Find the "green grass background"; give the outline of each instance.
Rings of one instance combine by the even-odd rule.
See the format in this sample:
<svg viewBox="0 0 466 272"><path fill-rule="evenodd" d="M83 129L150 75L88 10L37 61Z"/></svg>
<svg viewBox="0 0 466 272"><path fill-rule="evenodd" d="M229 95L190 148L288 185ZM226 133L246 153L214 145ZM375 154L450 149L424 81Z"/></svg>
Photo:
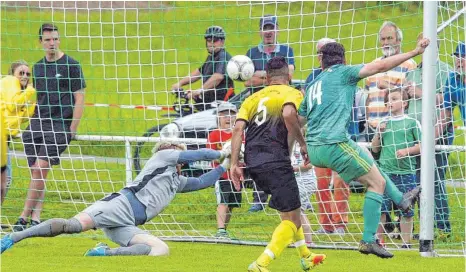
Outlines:
<svg viewBox="0 0 466 272"><path fill-rule="evenodd" d="M133 10L70 11L1 8L1 72L5 75L11 62L21 58L33 63L43 57L43 52L38 42L37 33L41 23L53 21L60 27L62 49L81 62L87 82L86 103L111 103L123 105L171 105L172 100L165 91L181 77L202 64L207 55L203 38L204 30L211 25L222 25L227 33L227 49L232 55L243 54L251 47L259 44L258 21L260 16L267 13L279 15L281 32L278 40L288 43L294 48L296 59L295 79L305 79L312 67L316 67L315 42L325 36L339 39L346 47L348 62L354 64L370 62L381 54L376 48L378 29L383 21L389 19L398 24L404 31L404 51L414 48L416 38L422 27L422 6L414 2L302 3L269 4L242 2L165 2L169 9ZM258 247L171 243L173 256L158 259L144 258L81 259L77 256L96 243L85 236L71 238L37 239L24 242L2 256L2 270L7 271L19 271L18 263L27 270L46 271L117 271L122 269L172 271L242 271L263 249ZM124 186L125 174L123 164L74 160L63 162L60 168L55 168L49 177L48 190L43 218L69 217L101 197ZM181 195L147 228L157 235L213 235L215 231L215 197L212 188L199 192ZM169 122L170 118L163 117L164 112L110 108L86 107L78 134L116 135L139 136L152 126ZM325 251L329 254L328 271L353 271L377 267L382 271L406 271L406 264L416 262L416 266L409 266L410 271L449 269L453 271L464 268L464 259L431 260L418 258L415 252L397 252L397 259L387 262L346 251ZM243 207L236 210L229 231L238 238L259 241L267 241L279 218L271 209L259 214L247 214L251 193L244 195ZM22 207L29 181L29 175L24 159L15 160L14 183L2 208L2 223L14 223ZM454 237L448 241L435 241L438 249L460 249L464 242L465 208L465 194L463 189L448 188ZM344 243L358 241L362 227L362 194L353 194L350 199L351 215L349 227L354 236L348 235L339 241L337 237L315 236L313 240L323 245L332 241ZM118 157L124 157L124 143L74 141L69 150L73 153ZM464 40L463 23L463 18L441 33L440 55L442 60L452 64L451 54L459 40ZM293 250L287 250L282 259L272 266L277 271L297 271L298 267ZM453 175L464 179L464 153L456 153ZM446 9L440 9L444 20L453 14ZM457 143L464 144L464 135L458 132ZM318 222L314 214L309 214L312 224ZM21 144L16 143L14 150L22 150ZM237 92L244 86L236 84ZM197 269L201 259L203 269Z"/></svg>

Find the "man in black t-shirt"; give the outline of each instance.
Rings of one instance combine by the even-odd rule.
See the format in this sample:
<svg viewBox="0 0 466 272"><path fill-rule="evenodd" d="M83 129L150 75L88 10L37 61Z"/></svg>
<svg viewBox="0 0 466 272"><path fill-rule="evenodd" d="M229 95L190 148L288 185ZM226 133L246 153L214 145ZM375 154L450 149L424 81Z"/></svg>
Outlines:
<svg viewBox="0 0 466 272"><path fill-rule="evenodd" d="M203 65L195 70L189 75L185 77L177 83L172 86L172 90L178 90L183 86L197 81L202 79L202 86L200 89L187 91L188 98L193 98L197 105L197 108L201 110L207 109L211 107L210 103L216 100L228 100L227 96L228 90L234 88L233 80L229 78L226 72L226 67L228 62L231 58L231 56L224 48L226 34L221 26L211 26L206 31L204 37L206 41L206 46L209 54Z"/></svg>
<svg viewBox="0 0 466 272"><path fill-rule="evenodd" d="M37 104L34 114L31 118L30 124L23 133L23 142L32 177L23 211L14 227L14 231L20 231L27 227L27 218L31 217L30 226L40 224L40 215L45 194L45 180L51 166L60 164L59 155L66 149L77 130L83 112L85 83L83 73L79 62L59 50L60 40L58 28L51 24L43 24L39 31L39 40L45 51L45 57L37 62L33 68L33 82L37 92Z"/></svg>

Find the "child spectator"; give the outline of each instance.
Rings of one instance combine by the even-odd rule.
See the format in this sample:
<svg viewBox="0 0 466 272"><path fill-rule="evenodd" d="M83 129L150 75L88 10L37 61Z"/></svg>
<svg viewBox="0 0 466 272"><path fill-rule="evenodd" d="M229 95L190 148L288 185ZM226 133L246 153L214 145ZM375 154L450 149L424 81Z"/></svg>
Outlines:
<svg viewBox="0 0 466 272"><path fill-rule="evenodd" d="M403 88L396 88L385 96L385 102L389 111L390 116L382 121L378 126L374 137L372 141L372 151L376 153L381 153L379 163L381 171L384 171L402 193L406 193L416 187L416 155L420 155L420 148L421 130L419 122L415 119L404 114L408 107L408 94ZM413 221L414 212L412 210L401 213L401 218L400 227L403 244L402 248L410 248L410 241L412 237ZM381 224L385 223L390 212L389 207L393 207L386 195L382 208ZM378 235L384 229L380 226L378 230Z"/></svg>

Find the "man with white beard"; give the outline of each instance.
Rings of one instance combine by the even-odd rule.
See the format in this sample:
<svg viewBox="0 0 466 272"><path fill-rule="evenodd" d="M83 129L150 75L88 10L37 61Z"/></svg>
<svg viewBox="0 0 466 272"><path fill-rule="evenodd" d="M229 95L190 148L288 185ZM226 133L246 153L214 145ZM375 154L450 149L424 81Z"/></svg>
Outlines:
<svg viewBox="0 0 466 272"><path fill-rule="evenodd" d="M405 80L406 74L407 72L416 68L416 63L413 59L409 59L400 65L386 72L377 74L366 79L365 87L368 92L368 97L366 101L366 116L367 120L366 125L366 141L370 142L381 119L388 115L388 110L384 103L384 99L386 92L393 88L399 87ZM389 21L385 21L380 28L378 35L380 48L383 55L381 58L377 58L375 61L401 53L401 46L403 38L401 29L394 23Z"/></svg>

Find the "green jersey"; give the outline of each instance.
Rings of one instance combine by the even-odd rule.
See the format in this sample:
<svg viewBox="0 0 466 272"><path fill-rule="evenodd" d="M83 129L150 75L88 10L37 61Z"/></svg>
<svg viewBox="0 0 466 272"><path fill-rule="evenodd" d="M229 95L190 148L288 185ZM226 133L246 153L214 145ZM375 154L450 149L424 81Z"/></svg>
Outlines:
<svg viewBox="0 0 466 272"><path fill-rule="evenodd" d="M421 138L421 124L415 119L405 115L397 117L392 117L382 120L377 129L379 132L381 124L385 124L385 129L381 134L381 153L379 163L380 168L387 173L392 174L414 174L416 171L416 160L415 156L409 156L402 158L397 158L396 153L399 150L414 146L420 142Z"/></svg>
<svg viewBox="0 0 466 272"><path fill-rule="evenodd" d="M333 65L319 74L307 88L305 97L300 106L298 113L307 119L307 126L306 141L308 145L318 145L331 144L349 141L348 128L351 120L352 110L357 89L357 84L360 79L359 72L364 65L351 66L347 65Z"/></svg>

